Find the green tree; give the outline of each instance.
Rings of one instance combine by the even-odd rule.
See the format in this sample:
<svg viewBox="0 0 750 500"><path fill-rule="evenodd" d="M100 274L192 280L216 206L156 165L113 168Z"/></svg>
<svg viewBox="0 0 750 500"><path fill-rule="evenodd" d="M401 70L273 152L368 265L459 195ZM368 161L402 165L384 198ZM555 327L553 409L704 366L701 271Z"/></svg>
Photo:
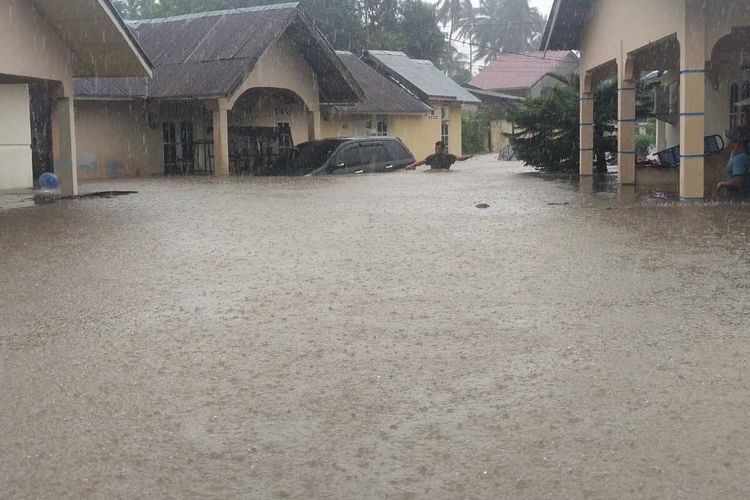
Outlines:
<svg viewBox="0 0 750 500"><path fill-rule="evenodd" d="M508 111L507 116L514 126L515 133L506 134L519 159L539 170L551 172L571 172L578 171L579 117L579 95L576 87L572 85L562 85L551 89L549 93L541 97L525 99L521 105Z"/></svg>
<svg viewBox="0 0 750 500"><path fill-rule="evenodd" d="M404 51L409 57L429 60L439 66L445 41L442 33L439 28L435 10L431 5L419 0L403 0L399 9L399 25L398 29L400 36L404 41Z"/></svg>
<svg viewBox="0 0 750 500"><path fill-rule="evenodd" d="M469 38L476 46L474 60L489 63L498 52L527 52L537 48L545 23L545 17L535 8L530 8L527 0L481 0L479 6L471 11L463 20L459 32L460 36Z"/></svg>

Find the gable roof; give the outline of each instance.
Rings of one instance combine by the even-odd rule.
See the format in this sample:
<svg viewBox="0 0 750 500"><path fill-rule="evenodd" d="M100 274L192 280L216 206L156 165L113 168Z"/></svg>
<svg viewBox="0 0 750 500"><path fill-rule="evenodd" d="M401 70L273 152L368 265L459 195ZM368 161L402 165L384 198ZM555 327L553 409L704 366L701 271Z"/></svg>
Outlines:
<svg viewBox="0 0 750 500"><path fill-rule="evenodd" d="M75 77L96 76L129 76L150 74L151 63L128 29L110 0L66 0L64 8L58 0L34 0L33 5L47 20L75 56L73 60L73 72Z"/></svg>
<svg viewBox="0 0 750 500"><path fill-rule="evenodd" d="M555 0L544 32L540 46L542 50L573 50L580 49L582 31L593 0Z"/></svg>
<svg viewBox="0 0 750 500"><path fill-rule="evenodd" d="M418 95L424 100L430 99L451 100L464 103L480 103L478 99L436 68L431 61L412 59L402 52L371 50L366 52L366 57L375 68L397 81L402 85Z"/></svg>
<svg viewBox="0 0 750 500"><path fill-rule="evenodd" d="M127 22L134 36L154 64L153 78L84 79L75 81L76 96L95 98L194 98L227 97L240 86L269 47L285 34L291 39L297 49L317 73L323 100L331 102L354 102L362 92L332 49L302 13L297 3L273 5L185 15L167 18Z"/></svg>
<svg viewBox="0 0 750 500"><path fill-rule="evenodd" d="M507 53L499 53L491 63L472 79L470 85L479 89L499 91L513 89L526 89L532 87L549 73L570 73L576 71L579 63L576 55L569 51L551 51L549 52L531 52L523 54Z"/></svg>
<svg viewBox="0 0 750 500"><path fill-rule="evenodd" d="M337 51L338 56L358 83L364 94L364 99L353 106L343 107L338 107L338 111L350 113L385 113L424 114L429 113L432 109L421 101L362 61L359 57L347 51Z"/></svg>

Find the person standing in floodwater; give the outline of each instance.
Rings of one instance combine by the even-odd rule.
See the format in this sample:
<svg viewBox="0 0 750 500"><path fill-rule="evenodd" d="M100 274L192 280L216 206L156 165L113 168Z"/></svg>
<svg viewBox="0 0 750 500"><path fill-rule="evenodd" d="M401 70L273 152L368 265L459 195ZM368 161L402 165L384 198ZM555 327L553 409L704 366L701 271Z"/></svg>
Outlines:
<svg viewBox="0 0 750 500"><path fill-rule="evenodd" d="M449 170L452 165L457 161L465 161L472 158L474 155L470 155L458 157L454 155L445 152L445 146L442 141L438 141L435 145L435 153L429 156L424 160L413 163L404 168L407 170L415 170L418 166L429 165L432 170Z"/></svg>
<svg viewBox="0 0 750 500"><path fill-rule="evenodd" d="M717 184L717 193L725 188L731 196L746 196L748 192L750 171L750 157L748 154L748 142L750 142L750 130L745 127L736 127L726 132L726 136L729 141L729 149L731 153L731 157L726 167L726 176L724 181Z"/></svg>

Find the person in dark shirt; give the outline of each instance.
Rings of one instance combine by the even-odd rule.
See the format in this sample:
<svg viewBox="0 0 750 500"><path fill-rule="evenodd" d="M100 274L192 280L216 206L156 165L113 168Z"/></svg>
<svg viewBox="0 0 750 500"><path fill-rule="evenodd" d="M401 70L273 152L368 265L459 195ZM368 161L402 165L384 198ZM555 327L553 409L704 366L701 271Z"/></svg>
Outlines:
<svg viewBox="0 0 750 500"><path fill-rule="evenodd" d="M457 161L466 161L474 156L470 155L458 157L454 155L445 153L445 147L443 141L438 141L435 145L435 153L429 156L424 160L412 164L405 167L405 170L415 170L418 166L429 165L434 170L448 170Z"/></svg>

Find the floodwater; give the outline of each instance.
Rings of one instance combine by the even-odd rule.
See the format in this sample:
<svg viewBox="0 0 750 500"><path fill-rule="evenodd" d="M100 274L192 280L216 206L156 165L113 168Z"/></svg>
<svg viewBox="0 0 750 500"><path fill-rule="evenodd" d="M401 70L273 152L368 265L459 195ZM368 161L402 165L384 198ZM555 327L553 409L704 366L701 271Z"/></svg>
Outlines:
<svg viewBox="0 0 750 500"><path fill-rule="evenodd" d="M4 498L604 498L747 498L750 493L750 327L749 205L681 204L609 188L538 178L519 165L485 157L465 163L449 174L399 173L357 177L276 179L152 179L85 184L84 191L139 191L131 196L83 199L0 212L0 495Z"/></svg>

